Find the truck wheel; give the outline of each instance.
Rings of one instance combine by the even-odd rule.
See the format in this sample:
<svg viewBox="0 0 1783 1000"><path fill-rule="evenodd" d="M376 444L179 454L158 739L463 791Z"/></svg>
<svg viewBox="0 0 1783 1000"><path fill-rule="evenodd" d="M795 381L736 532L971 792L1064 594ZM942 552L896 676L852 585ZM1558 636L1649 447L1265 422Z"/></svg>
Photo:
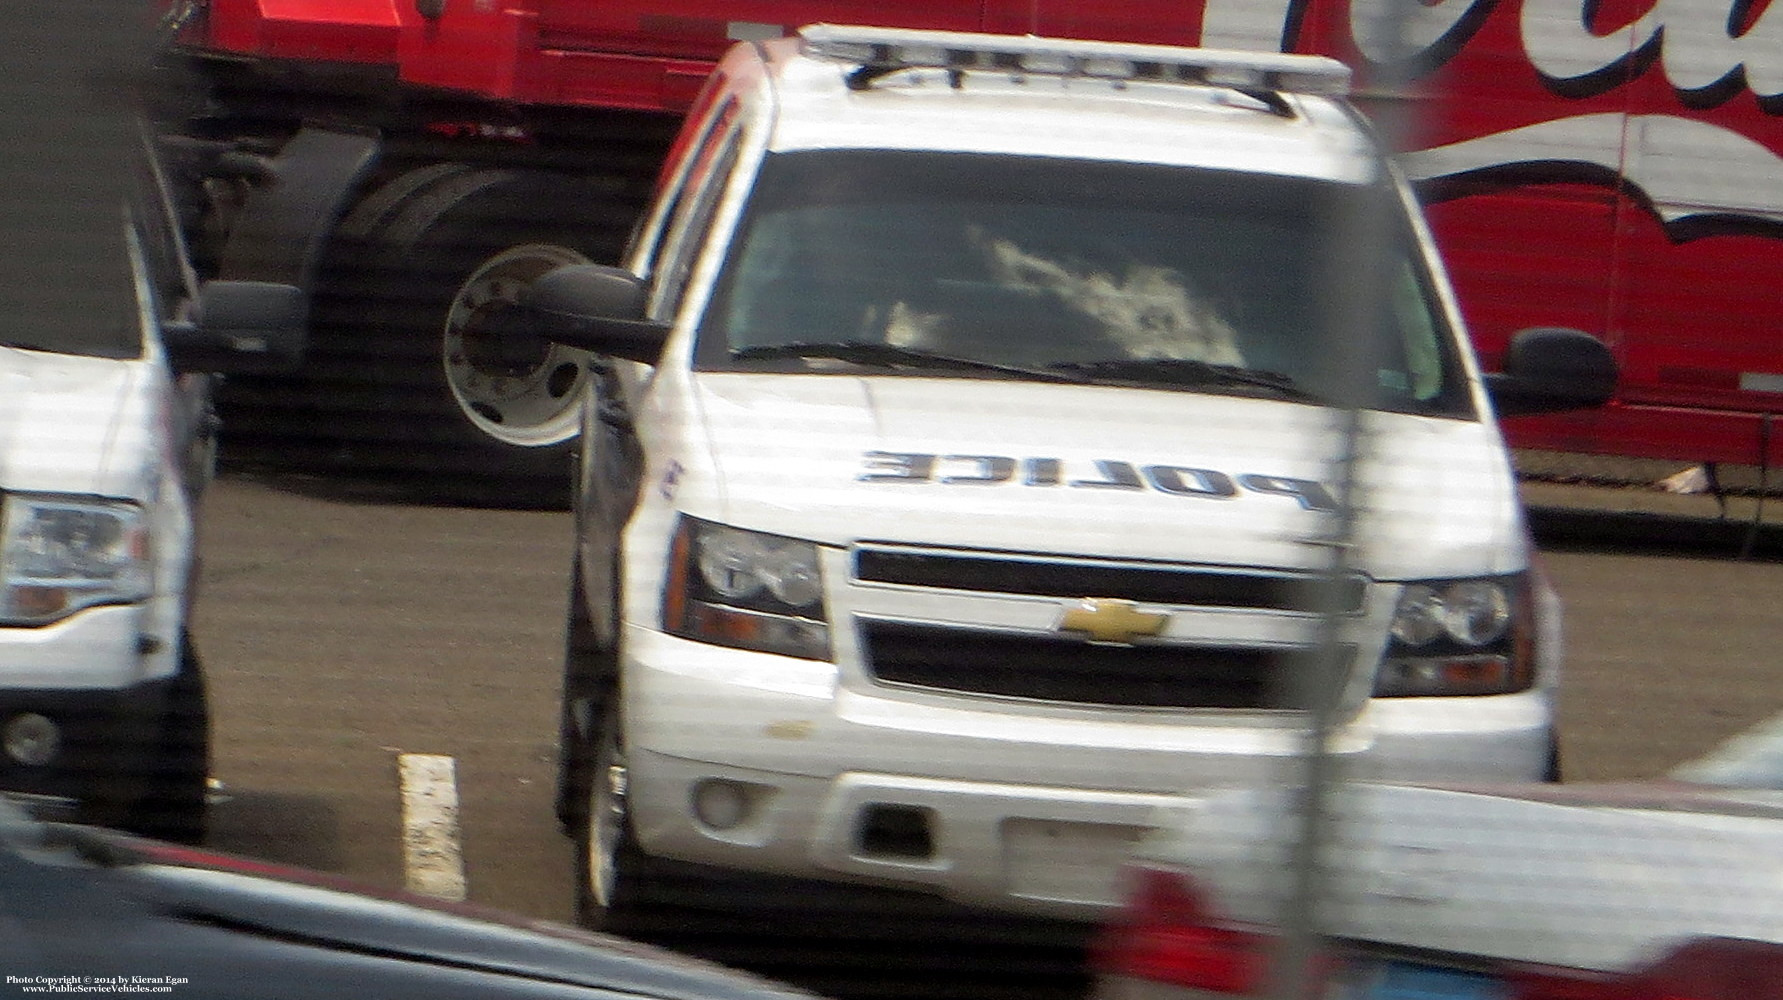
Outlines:
<svg viewBox="0 0 1783 1000"><path fill-rule="evenodd" d="M181 668L174 679L166 712L162 721L157 751L146 775L145 793L127 815L124 827L143 836L185 844L201 843L206 833L208 783L211 759L211 732L207 693L200 661L188 635L184 640Z"/></svg>
<svg viewBox="0 0 1783 1000"><path fill-rule="evenodd" d="M494 334L492 318L530 283L557 266L618 258L634 209L620 192L583 179L532 171L454 167L419 170L368 198L341 224L341 249L329 286L327 315L317 336L316 380L355 383L369 391L337 393L336 401L357 412L346 414L354 440L344 442L350 463L383 471L455 473L484 480L544 480L561 504L586 373L586 355L545 341ZM507 498L525 504L525 494Z"/></svg>
<svg viewBox="0 0 1783 1000"><path fill-rule="evenodd" d="M627 762L617 697L610 697L594 739L580 745L588 756L587 802L576 819L576 914L581 925L598 930L623 930L627 909L636 905L645 859L633 842L627 805Z"/></svg>

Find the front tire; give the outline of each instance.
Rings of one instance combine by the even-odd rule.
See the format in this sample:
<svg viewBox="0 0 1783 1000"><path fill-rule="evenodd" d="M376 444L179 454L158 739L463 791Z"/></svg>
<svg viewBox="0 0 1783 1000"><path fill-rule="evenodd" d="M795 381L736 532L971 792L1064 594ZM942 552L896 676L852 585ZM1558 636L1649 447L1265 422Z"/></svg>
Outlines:
<svg viewBox="0 0 1783 1000"><path fill-rule="evenodd" d="M624 929L645 859L632 840L626 802L627 764L620 709L616 649L595 634L579 560L571 568L571 586L565 626L565 666L560 718L560 764L556 809L560 825L575 844L575 904L578 923L595 930L618 931Z"/></svg>
<svg viewBox="0 0 1783 1000"><path fill-rule="evenodd" d="M588 747L605 716L608 703L616 695L617 659L610 643L603 643L596 637L590 615L579 561L572 563L570 596L566 613L564 677L560 699L559 764L555 809L562 833L574 838L588 808L592 761Z"/></svg>
<svg viewBox="0 0 1783 1000"><path fill-rule="evenodd" d="M592 930L624 930L629 913L637 907L646 859L633 842L626 800L628 776L626 752L616 697L607 699L607 707L591 743L582 746L589 755L586 805L574 819L576 854L576 910L578 922Z"/></svg>
<svg viewBox="0 0 1783 1000"><path fill-rule="evenodd" d="M123 826L131 832L151 838L186 844L201 844L207 832L209 777L211 760L211 730L208 698L201 663L188 635L184 642L181 666L172 683L167 709L162 720L154 758L145 765L144 793L128 813Z"/></svg>

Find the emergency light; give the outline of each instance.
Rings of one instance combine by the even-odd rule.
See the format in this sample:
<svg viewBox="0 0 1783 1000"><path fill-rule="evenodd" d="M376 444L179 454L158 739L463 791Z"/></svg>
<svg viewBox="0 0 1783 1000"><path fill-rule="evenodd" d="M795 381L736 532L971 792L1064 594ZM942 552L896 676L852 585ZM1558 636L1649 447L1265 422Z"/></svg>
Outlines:
<svg viewBox="0 0 1783 1000"><path fill-rule="evenodd" d="M1337 60L1319 56L1014 36L824 24L799 29L803 52L810 56L852 63L880 73L910 68L1002 71L1023 74L1191 84L1336 97L1345 96L1350 91L1351 69Z"/></svg>

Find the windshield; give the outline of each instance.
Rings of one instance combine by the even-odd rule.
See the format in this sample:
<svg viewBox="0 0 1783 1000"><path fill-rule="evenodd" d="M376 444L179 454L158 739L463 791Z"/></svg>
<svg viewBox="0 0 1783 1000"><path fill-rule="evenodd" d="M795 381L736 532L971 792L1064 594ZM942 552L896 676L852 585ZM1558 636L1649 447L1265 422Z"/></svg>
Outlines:
<svg viewBox="0 0 1783 1000"><path fill-rule="evenodd" d="M84 34L88 44L68 45L61 34L72 24L92 25L119 15L90 4L64 18L9 17L8 31L22 33L9 47L6 68L0 80L0 238L0 345L112 357L139 357L144 346L134 276L125 241L123 206L131 183L130 166L134 142L127 74L129 34L116 29Z"/></svg>
<svg viewBox="0 0 1783 1000"><path fill-rule="evenodd" d="M704 370L834 370L837 362L906 374L1021 378L1042 370L1094 381L1317 400L1329 386L1329 352L1320 352L1321 232L1330 232L1336 198L1361 196L1356 187L1307 179L1129 163L928 152L860 150L780 153L766 159L719 286L701 324L697 365ZM1421 266L1402 251L1393 259L1369 406L1465 417L1472 412L1450 337ZM924 355L1012 368L924 364Z"/></svg>

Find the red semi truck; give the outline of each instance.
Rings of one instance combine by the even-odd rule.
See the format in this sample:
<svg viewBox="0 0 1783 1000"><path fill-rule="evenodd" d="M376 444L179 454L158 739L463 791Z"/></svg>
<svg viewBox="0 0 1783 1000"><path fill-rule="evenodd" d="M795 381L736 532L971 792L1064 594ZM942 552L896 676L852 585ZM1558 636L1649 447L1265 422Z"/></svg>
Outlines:
<svg viewBox="0 0 1783 1000"><path fill-rule="evenodd" d="M1356 67L1364 107L1377 96L1412 104L1403 165L1419 185L1484 361L1492 368L1513 330L1562 323L1602 335L1621 362L1622 387L1609 408L1511 421L1513 445L1578 453L1766 465L1783 446L1770 421L1783 402L1783 3L1764 0L1428 0L1410 7L1395 45L1381 28L1392 0L778 0L177 0L163 12L158 146L201 276L286 282L311 290L309 361L295 376L234 386L234 428L302 455L325 454L380 466L500 476L559 474L573 434L586 360L560 347L488 334L497 306L550 266L616 257L667 153L678 119L732 41L783 35L800 24L823 21L1332 54ZM1370 94L1371 82L1391 78L1394 92Z"/></svg>

